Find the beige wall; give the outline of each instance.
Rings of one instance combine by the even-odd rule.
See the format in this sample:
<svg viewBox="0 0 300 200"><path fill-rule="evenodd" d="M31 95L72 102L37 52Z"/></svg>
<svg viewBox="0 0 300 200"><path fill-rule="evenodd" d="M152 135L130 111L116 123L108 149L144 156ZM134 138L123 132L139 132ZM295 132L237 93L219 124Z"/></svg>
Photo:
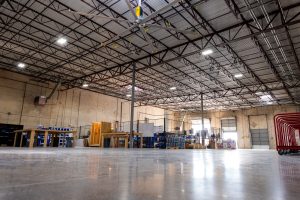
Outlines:
<svg viewBox="0 0 300 200"><path fill-rule="evenodd" d="M108 96L79 89L72 89L65 91L56 92L45 106L34 106L34 96L47 95L52 91L48 84L43 84L31 81L29 77L1 70L0 71L0 123L22 124L27 128L33 128L40 124L47 126L72 126L77 127L83 125L88 125L95 121L107 121L109 122L120 121L121 113L121 102L123 102L122 117L122 121L130 121L130 102L120 99ZM139 112L163 116L165 110L148 106L144 106L135 108L135 121L137 118Z"/></svg>
<svg viewBox="0 0 300 200"><path fill-rule="evenodd" d="M280 113L291 112L300 112L300 106L285 106L268 106L249 109L245 109L237 111L228 111L206 112L204 115L205 118L210 118L211 122L211 127L217 128L221 128L221 118L236 117L237 121L238 143L239 148L252 148L251 142L251 138L249 128L249 116L262 115L266 116L267 122L267 126L269 134L270 148L274 149L276 144L275 137L273 118L276 114ZM189 120L196 119L201 119L201 113L191 113L189 119ZM264 123L257 123L257 126L265 127ZM258 119L262 118L262 116L259 116Z"/></svg>
<svg viewBox="0 0 300 200"><path fill-rule="evenodd" d="M106 121L110 122L119 121L122 117L122 121L130 121L130 102L116 98L79 89L73 89L65 91L57 92L52 97L45 106L35 106L33 103L35 96L50 94L51 89L48 84L43 84L31 81L29 77L24 76L9 72L0 70L0 123L22 124L27 128L33 128L40 124L47 126L72 126L77 127L83 125L88 125L95 121ZM267 126L269 131L270 147L274 148L275 144L273 118L275 114L286 112L300 112L300 106L267 106L251 109L246 109L237 111L215 112L211 112L205 113L205 117L211 119L211 126L217 128L221 127L220 119L228 117L237 117L238 142L239 148L251 148L251 139L249 131L249 115L266 115L267 119ZM188 130L192 119L198 119L201 117L200 113L195 113L191 114L187 113L176 113L153 107L145 106L135 108L135 120L142 120L146 117L151 119L155 119L155 126L163 125L163 120L159 120L166 114L167 122L167 131L174 131L175 126L179 126L184 117L186 124L184 129ZM121 101L123 108L121 117Z"/></svg>

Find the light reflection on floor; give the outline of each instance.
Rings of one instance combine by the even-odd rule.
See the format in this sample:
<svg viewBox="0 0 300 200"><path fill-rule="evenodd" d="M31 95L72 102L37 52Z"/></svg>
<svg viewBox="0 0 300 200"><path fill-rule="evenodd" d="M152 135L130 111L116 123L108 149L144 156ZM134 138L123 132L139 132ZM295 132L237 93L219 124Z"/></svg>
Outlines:
<svg viewBox="0 0 300 200"><path fill-rule="evenodd" d="M123 200L158 199L212 199L270 199L274 200L285 199L298 199L300 195L299 187L300 179L300 156L278 156L275 151L263 150L258 151L252 150L143 150L106 149L102 150L97 148L73 149L46 149L38 148L33 150L0 148L0 199L20 199L24 200L47 199L119 199Z"/></svg>

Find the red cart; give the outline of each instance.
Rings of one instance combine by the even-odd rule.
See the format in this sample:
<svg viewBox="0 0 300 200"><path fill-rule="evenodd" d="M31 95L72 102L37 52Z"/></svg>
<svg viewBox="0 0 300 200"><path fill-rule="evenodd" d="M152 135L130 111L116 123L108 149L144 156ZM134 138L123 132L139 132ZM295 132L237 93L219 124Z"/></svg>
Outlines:
<svg viewBox="0 0 300 200"><path fill-rule="evenodd" d="M279 154L280 155L298 152L300 149L300 137L299 133L300 127L300 113L286 113L282 114L278 114L274 116L274 121L276 140L276 148Z"/></svg>

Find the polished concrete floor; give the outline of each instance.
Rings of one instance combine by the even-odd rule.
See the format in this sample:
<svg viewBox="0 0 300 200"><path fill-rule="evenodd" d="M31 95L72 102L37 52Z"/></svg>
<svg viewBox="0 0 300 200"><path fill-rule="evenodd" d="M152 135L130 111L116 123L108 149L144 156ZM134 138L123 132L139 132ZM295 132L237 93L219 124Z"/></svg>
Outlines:
<svg viewBox="0 0 300 200"><path fill-rule="evenodd" d="M300 156L296 155L284 156L278 156L275 151L263 150L154 150L95 149L84 148L63 149L51 148L43 149L39 148L31 150L27 149L0 148L0 199L11 200L44 200L67 199L90 200L94 199L101 200L137 200L160 199L170 200L183 199L193 199L198 200L202 199L217 200L223 199L276 200L300 199Z"/></svg>

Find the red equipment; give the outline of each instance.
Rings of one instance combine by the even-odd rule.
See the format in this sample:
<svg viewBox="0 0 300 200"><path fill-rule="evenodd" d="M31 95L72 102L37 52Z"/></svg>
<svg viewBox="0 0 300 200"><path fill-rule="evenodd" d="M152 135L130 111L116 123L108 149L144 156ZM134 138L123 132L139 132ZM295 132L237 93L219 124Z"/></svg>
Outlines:
<svg viewBox="0 0 300 200"><path fill-rule="evenodd" d="M283 114L278 114L274 116L275 133L276 139L276 148L279 154L279 155L298 152L299 149L300 151L300 137L299 133L300 127L300 113L285 113Z"/></svg>

